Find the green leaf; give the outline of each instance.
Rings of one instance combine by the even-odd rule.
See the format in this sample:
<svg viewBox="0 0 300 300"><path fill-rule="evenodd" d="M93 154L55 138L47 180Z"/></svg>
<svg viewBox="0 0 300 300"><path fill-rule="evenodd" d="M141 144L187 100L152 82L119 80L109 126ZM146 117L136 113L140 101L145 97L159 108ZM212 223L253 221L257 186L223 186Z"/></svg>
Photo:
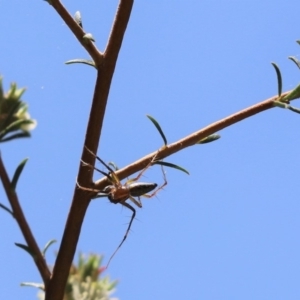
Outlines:
<svg viewBox="0 0 300 300"><path fill-rule="evenodd" d="M295 41L300 45L300 40Z"/></svg>
<svg viewBox="0 0 300 300"><path fill-rule="evenodd" d="M219 139L221 136L218 134L212 134L208 136L209 137L204 138L195 144L204 144L212 142Z"/></svg>
<svg viewBox="0 0 300 300"><path fill-rule="evenodd" d="M20 163L15 172L11 183L11 188L15 191L16 189L17 183L22 172L28 160L28 158L25 159Z"/></svg>
<svg viewBox="0 0 300 300"><path fill-rule="evenodd" d="M0 207L9 213L14 217L14 215L12 211L7 207L4 205L0 203Z"/></svg>
<svg viewBox="0 0 300 300"><path fill-rule="evenodd" d="M72 60L66 61L65 64L71 64L80 63L88 65L93 67L97 69L95 64L94 61L85 59L74 59Z"/></svg>
<svg viewBox="0 0 300 300"><path fill-rule="evenodd" d="M300 109L293 107L289 105L288 108L290 110L299 114L300 114Z"/></svg>
<svg viewBox="0 0 300 300"><path fill-rule="evenodd" d="M9 111L2 126L1 125L1 130L6 128L7 126L13 122L14 114L18 112L18 111L21 107L22 106L22 102L18 101L13 101L16 102L12 105L11 106ZM12 103L14 102L9 102Z"/></svg>
<svg viewBox="0 0 300 300"><path fill-rule="evenodd" d="M167 140L159 124L154 118L149 115L146 115L152 122L156 128L159 132L164 142L165 147L167 144Z"/></svg>
<svg viewBox="0 0 300 300"><path fill-rule="evenodd" d="M23 282L22 281L21 286L26 286L38 288L44 291L45 289L44 284L31 282Z"/></svg>
<svg viewBox="0 0 300 300"><path fill-rule="evenodd" d="M95 40L92 34L90 33L86 33L83 37L84 40L88 40L94 42L95 42Z"/></svg>
<svg viewBox="0 0 300 300"><path fill-rule="evenodd" d="M277 77L278 85L278 95L280 98L282 91L282 80L281 73L279 68L275 63L271 63L275 69Z"/></svg>
<svg viewBox="0 0 300 300"><path fill-rule="evenodd" d="M33 251L26 245L18 243L15 243L16 246L26 251L27 253L31 255L33 259L35 259L35 255Z"/></svg>
<svg viewBox="0 0 300 300"><path fill-rule="evenodd" d="M46 252L51 245L57 242L55 239L51 239L53 240L48 241L45 246L43 250L42 251L43 256L45 256Z"/></svg>
<svg viewBox="0 0 300 300"><path fill-rule="evenodd" d="M287 57L294 62L298 67L299 69L300 67L300 62L297 58L293 56L291 56Z"/></svg>
<svg viewBox="0 0 300 300"><path fill-rule="evenodd" d="M299 85L287 95L285 97L284 96L282 100L287 101L295 99L300 97L300 85Z"/></svg>
<svg viewBox="0 0 300 300"><path fill-rule="evenodd" d="M82 20L80 11L76 11L74 17L75 22L82 28L83 28L82 24Z"/></svg>
<svg viewBox="0 0 300 300"><path fill-rule="evenodd" d="M177 165L170 163L162 161L155 161L153 164L153 165L156 164L172 168L182 171L187 174L189 175L189 172L185 169Z"/></svg>
<svg viewBox="0 0 300 300"><path fill-rule="evenodd" d="M10 141L17 138L29 137L32 135L28 132L21 132L23 133L19 133L13 134L5 138L2 138L0 141L0 143Z"/></svg>

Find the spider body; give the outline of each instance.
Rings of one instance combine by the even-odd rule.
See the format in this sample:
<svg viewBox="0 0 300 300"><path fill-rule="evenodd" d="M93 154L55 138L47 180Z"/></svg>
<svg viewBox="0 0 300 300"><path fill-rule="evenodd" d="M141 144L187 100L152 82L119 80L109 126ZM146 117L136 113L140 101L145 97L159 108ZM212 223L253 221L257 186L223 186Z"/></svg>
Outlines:
<svg viewBox="0 0 300 300"><path fill-rule="evenodd" d="M93 155L99 161L109 170L109 173L106 173L93 166L87 164L83 162L86 166L93 168L108 178L111 184L107 186L102 190L97 190L95 189L82 187L77 183L78 187L84 190L92 192L96 192L98 194L94 198L102 197L107 196L110 201L115 204L120 204L126 207L132 211L132 215L127 229L125 234L121 242L115 251L110 258L107 264L107 268L111 260L122 245L126 239L136 214L136 210L133 206L126 202L129 198L137 207L141 208L142 206L140 199L141 196L148 198L155 196L163 187L167 185L165 173L162 166L164 182L161 186L157 187L158 185L154 183L137 182L143 174L155 161L155 156L144 169L140 172L136 178L130 179L123 185L120 181L112 168L104 162L101 158L97 156L86 147L85 147L87 151ZM152 191L152 194L146 194ZM139 199L133 198L135 197Z"/></svg>
<svg viewBox="0 0 300 300"><path fill-rule="evenodd" d="M131 199L132 201L132 197L138 197L143 196L147 197L147 195L146 194L152 191L157 187L156 183L134 182L132 183L126 183L123 185L110 185L105 187L103 191L101 191L103 194L107 194L108 199L114 204L121 203L127 200L127 199ZM139 201L137 203L133 201L137 206L141 208L142 206Z"/></svg>

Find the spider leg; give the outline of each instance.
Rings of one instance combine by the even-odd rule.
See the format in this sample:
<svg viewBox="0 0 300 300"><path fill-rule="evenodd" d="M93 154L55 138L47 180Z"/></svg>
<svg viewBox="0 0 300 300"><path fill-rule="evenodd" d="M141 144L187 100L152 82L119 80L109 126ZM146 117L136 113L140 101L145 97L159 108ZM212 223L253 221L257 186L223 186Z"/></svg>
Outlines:
<svg viewBox="0 0 300 300"><path fill-rule="evenodd" d="M82 164L85 166L89 167L89 168L97 171L108 178L109 181L113 182L113 179L110 174L109 174L105 172L104 172L96 167L81 160Z"/></svg>
<svg viewBox="0 0 300 300"><path fill-rule="evenodd" d="M138 177L133 178L128 180L127 183L138 181L147 169L152 165L153 165L154 162L157 156L159 151L158 151L151 160L146 167L142 170L141 171L137 176Z"/></svg>
<svg viewBox="0 0 300 300"><path fill-rule="evenodd" d="M88 188L81 186L78 182L77 180L76 183L76 184L79 189L86 191L92 192L99 193L103 192L104 193L103 191L96 189Z"/></svg>
<svg viewBox="0 0 300 300"><path fill-rule="evenodd" d="M161 166L161 167L163 175L164 183L155 190L154 191L153 193L149 195L150 194L145 194L141 196L148 198L152 198L154 196L167 185L167 181L165 172L162 165Z"/></svg>
<svg viewBox="0 0 300 300"><path fill-rule="evenodd" d="M142 208L142 204L139 197L138 196L138 200L137 201L134 197L130 196L129 197L129 198L137 207Z"/></svg>
<svg viewBox="0 0 300 300"><path fill-rule="evenodd" d="M85 149L91 154L107 168L110 172L110 174L107 174L94 167L94 169L98 171L102 174L106 174L106 177L107 175L109 179L113 182L119 183L120 182L113 169L102 160L99 156L95 155L92 151L87 148L87 146L85 146Z"/></svg>
<svg viewBox="0 0 300 300"><path fill-rule="evenodd" d="M119 203L126 207L132 211L132 216L125 234L121 242L117 248L114 252L109 259L108 264L107 262L106 269L107 269L112 259L120 248L126 239L130 230L131 226L136 214L136 210L129 204L125 202L121 202Z"/></svg>

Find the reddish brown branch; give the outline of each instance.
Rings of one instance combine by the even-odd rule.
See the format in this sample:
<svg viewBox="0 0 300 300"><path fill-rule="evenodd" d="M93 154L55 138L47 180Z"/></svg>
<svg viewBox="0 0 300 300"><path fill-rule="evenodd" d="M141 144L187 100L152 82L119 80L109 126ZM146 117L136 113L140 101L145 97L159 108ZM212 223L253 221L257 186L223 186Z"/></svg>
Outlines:
<svg viewBox="0 0 300 300"><path fill-rule="evenodd" d="M118 55L129 19L133 3L133 0L120 0L120 2L109 40L102 63L98 65L98 71L91 110L86 135L85 144L92 152L96 153L99 142L110 86ZM88 205L90 201L90 196L82 190L75 188L74 195L59 251L53 270L53 275L46 291L46 300L59 300L63 299L64 291L72 261L76 250L81 228ZM85 168L80 165L79 169L78 182L84 186L90 186L92 179L92 173L89 168ZM88 154L83 148L82 160L90 164L94 164L95 158Z"/></svg>
<svg viewBox="0 0 300 300"><path fill-rule="evenodd" d="M113 25L104 54L105 57L109 63L115 63L120 49L127 26L131 12L133 4L133 0L121 0L119 4Z"/></svg>
<svg viewBox="0 0 300 300"><path fill-rule="evenodd" d="M11 187L11 182L9 178L2 160L0 155L0 176L3 186L12 209L13 215L20 228L28 247L29 247L34 256L34 260L37 267L43 280L46 287L50 279L51 274L48 268L45 260L37 244L28 224L26 220L19 202L18 197L15 191Z"/></svg>
<svg viewBox="0 0 300 300"><path fill-rule="evenodd" d="M160 149L158 155L156 151L151 153L131 164L115 172L120 180L124 179L146 167L148 163L152 160L155 155L157 155L157 160L162 159L171 155L183 149L193 145L202 139L225 128L254 115L261 112L274 107L273 102L279 97L275 96L264 101L247 108L229 116L221 120L211 124L193 133L188 136L181 139ZM101 190L108 184L106 178L102 178L102 179L96 182L94 188ZM282 94L282 98L283 97L291 92L291 90Z"/></svg>

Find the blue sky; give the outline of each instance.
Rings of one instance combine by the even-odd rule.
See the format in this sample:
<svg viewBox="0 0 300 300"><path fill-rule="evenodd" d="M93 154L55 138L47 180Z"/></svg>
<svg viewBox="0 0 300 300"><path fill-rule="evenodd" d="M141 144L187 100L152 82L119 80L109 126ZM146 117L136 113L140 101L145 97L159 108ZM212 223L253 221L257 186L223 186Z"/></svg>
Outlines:
<svg viewBox="0 0 300 300"><path fill-rule="evenodd" d="M107 274L120 281L115 295L123 300L182 299L299 299L300 240L299 235L300 222L299 185L299 134L300 116L276 107L219 132L223 138L213 143L191 147L165 159L189 169L190 176L172 169L167 169L168 186L155 198L143 200L143 208L138 210L130 235L111 263ZM112 85L98 154L106 161L113 161L122 167L163 146L161 138L145 114L150 114L160 122L169 142L173 142L211 123L276 94L277 90L276 77L271 62L276 62L282 71L284 91L292 89L300 82L300 72L287 56L299 56L300 47L294 42L300 38L298 1L168 1L136 1L119 58ZM74 190L96 73L93 68L82 65L64 65L65 60L89 57L56 12L44 1L30 1L1 0L0 5L0 28L1 44L0 73L4 76L5 90L12 81L28 88L23 98L30 106L31 116L39 122L32 134L32 138L3 144L1 148L2 157L11 176L22 158L30 158L19 182L18 194L25 213L41 248L50 238L60 241ZM2 265L0 273L2 299L35 299L36 289L19 287L21 281L42 281L30 257L13 244L24 242L17 225L7 213L1 210L0 249ZM92 202L87 214L78 246L78 252L104 254L106 261L122 239L130 216L129 212L118 205L111 205L106 198ZM81 10L85 30L92 33L100 49L104 50L118 1L68 1L63 2L72 14ZM145 174L143 181L162 183L163 179L159 168L154 167ZM52 265L59 245L55 244L48 252L47 261ZM7 204L6 196L0 190L1 203ZM300 106L295 100L293 106Z"/></svg>

